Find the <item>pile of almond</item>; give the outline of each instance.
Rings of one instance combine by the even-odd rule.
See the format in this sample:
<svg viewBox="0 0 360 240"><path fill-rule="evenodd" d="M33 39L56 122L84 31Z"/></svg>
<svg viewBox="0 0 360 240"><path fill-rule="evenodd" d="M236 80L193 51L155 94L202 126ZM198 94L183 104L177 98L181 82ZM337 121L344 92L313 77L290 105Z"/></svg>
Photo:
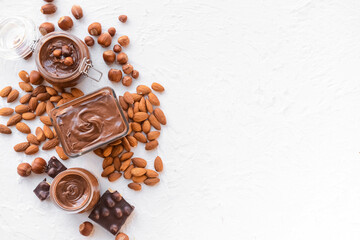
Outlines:
<svg viewBox="0 0 360 240"><path fill-rule="evenodd" d="M134 181L127 186L136 191L141 190L141 183L152 186L159 182L158 173L162 171L163 167L163 162L159 156L155 159L154 164L155 171L150 169L146 169L147 164L147 160L137 157L133 158L133 152L131 152L131 147L137 147L139 142L145 144L145 150L154 150L159 144L157 139L160 135L161 125L166 125L167 121L163 111L159 108L160 102L158 98L149 87L143 85L139 85L134 93L125 92L124 96L119 96L119 102L126 115L126 117L130 124L130 129L127 136L112 143L103 149L101 148L93 151L99 156L104 158L103 163L103 169L102 176L107 178L112 182L120 178L123 174L125 179ZM158 83L153 83L151 87L154 91L163 92L165 88Z"/></svg>

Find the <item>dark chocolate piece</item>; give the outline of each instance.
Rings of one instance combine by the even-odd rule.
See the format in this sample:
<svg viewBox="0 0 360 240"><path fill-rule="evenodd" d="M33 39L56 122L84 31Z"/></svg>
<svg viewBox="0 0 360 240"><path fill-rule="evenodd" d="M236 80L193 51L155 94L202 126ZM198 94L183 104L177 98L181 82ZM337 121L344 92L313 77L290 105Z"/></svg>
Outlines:
<svg viewBox="0 0 360 240"><path fill-rule="evenodd" d="M113 192L107 190L101 197L99 201L90 214L89 218L103 227L109 231L114 235L119 232L122 226L125 222L134 209L134 206L130 205L117 191Z"/></svg>
<svg viewBox="0 0 360 240"><path fill-rule="evenodd" d="M55 178L58 174L67 169L54 155L53 158L52 156L48 162L48 163L46 171L49 176L53 178Z"/></svg>
<svg viewBox="0 0 360 240"><path fill-rule="evenodd" d="M46 183L46 177L42 182L41 181L33 191L38 198L42 201L43 201L49 197L50 191L50 185L47 181Z"/></svg>

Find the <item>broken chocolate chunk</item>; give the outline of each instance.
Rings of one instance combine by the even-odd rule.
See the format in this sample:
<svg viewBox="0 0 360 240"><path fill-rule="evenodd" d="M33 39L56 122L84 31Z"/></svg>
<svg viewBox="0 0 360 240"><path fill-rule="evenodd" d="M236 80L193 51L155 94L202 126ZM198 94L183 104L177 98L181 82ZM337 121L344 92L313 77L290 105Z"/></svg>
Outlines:
<svg viewBox="0 0 360 240"><path fill-rule="evenodd" d="M103 227L109 231L114 235L119 231L127 219L134 209L134 206L130 205L117 191L113 192L107 190L101 197L99 201L89 216L89 218Z"/></svg>
<svg viewBox="0 0 360 240"><path fill-rule="evenodd" d="M48 164L46 170L47 174L51 177L54 178L61 172L66 170L67 169L54 155L53 158L52 156L48 162Z"/></svg>
<svg viewBox="0 0 360 240"><path fill-rule="evenodd" d="M38 198L42 201L43 201L49 197L50 184L46 181L46 177L42 182L41 181L33 191Z"/></svg>

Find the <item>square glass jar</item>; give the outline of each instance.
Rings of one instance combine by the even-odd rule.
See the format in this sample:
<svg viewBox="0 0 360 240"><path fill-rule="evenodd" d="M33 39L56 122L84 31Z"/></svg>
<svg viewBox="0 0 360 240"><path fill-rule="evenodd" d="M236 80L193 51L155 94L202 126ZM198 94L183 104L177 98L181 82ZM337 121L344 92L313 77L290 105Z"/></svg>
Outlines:
<svg viewBox="0 0 360 240"><path fill-rule="evenodd" d="M129 125L124 113L118 101L113 89L109 87L105 87L94 92L73 100L53 109L50 114L50 117L57 135L66 154L70 157L76 157L93 150L106 145L118 139L126 136L129 130Z"/></svg>

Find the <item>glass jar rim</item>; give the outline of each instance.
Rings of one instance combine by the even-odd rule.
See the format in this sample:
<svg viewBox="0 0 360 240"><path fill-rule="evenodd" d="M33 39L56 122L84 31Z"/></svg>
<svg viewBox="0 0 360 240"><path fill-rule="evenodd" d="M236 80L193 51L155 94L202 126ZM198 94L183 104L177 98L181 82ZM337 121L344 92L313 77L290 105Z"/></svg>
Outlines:
<svg viewBox="0 0 360 240"><path fill-rule="evenodd" d="M98 181L94 175L89 171L83 168L70 168L58 174L54 179L50 186L50 196L51 198L54 202L56 206L65 211L69 213L79 213L85 210L90 204L94 196L94 188L92 184L91 185L91 180L88 175L89 174L93 175L97 182L98 184ZM58 201L55 193L56 187L60 180L64 177L71 174L75 174L80 176L85 179L85 180L88 184L90 188L90 195L87 199L85 203L85 204L78 208L74 209L67 209L61 206ZM83 171L87 173L86 175L85 173Z"/></svg>

